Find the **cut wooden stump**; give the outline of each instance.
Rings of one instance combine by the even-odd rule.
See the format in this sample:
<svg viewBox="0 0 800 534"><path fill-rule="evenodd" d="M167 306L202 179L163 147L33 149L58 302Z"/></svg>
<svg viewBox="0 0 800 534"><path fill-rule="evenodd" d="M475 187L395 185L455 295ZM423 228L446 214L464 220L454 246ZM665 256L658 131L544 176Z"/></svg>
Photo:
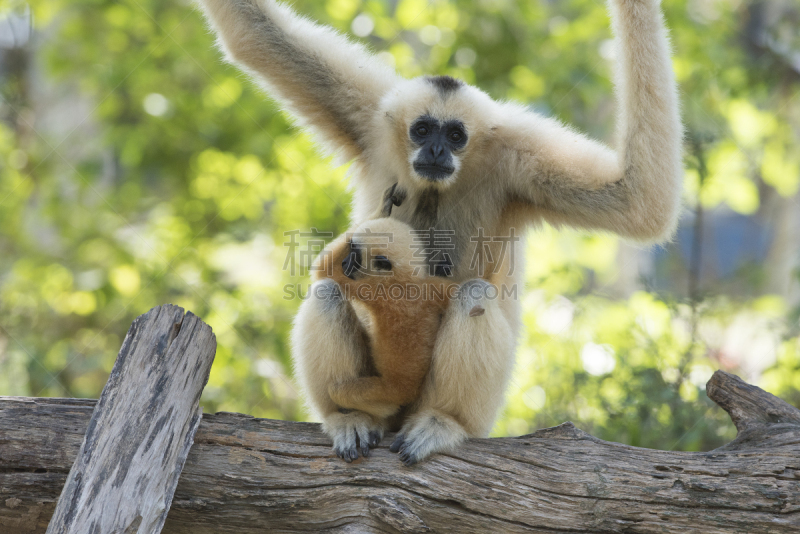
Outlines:
<svg viewBox="0 0 800 534"><path fill-rule="evenodd" d="M202 415L198 400L207 381L216 350L216 342L210 327L193 315L176 306L167 305L155 308L136 319L129 330L106 385L87 425L70 426L85 432L80 448L68 457L74 460L47 530L47 534L159 533L166 519L172 497ZM60 448L60 459L67 459L58 432L44 441L36 439L26 445L32 454L51 445ZM87 410L90 406L83 402L59 401L57 411L70 406ZM6 508L13 509L24 502L18 497L4 498ZM0 513L0 532L12 531L13 523L4 524L5 518ZM5 453L1 452L0 470L10 468ZM3 428L0 432L0 441L7 442L10 428Z"/></svg>
<svg viewBox="0 0 800 534"><path fill-rule="evenodd" d="M517 438L470 440L454 454L439 455L408 469L387 449L391 435L367 458L348 464L335 457L318 425L257 419L245 415L221 413L203 418L179 482L163 533L349 532L528 532L760 534L796 533L800 527L800 412L777 398L726 373L717 372L708 383L708 395L731 414L741 432L729 446L703 453L657 451L604 442L566 424ZM81 400L0 398L0 533L43 532L89 421L93 403Z"/></svg>

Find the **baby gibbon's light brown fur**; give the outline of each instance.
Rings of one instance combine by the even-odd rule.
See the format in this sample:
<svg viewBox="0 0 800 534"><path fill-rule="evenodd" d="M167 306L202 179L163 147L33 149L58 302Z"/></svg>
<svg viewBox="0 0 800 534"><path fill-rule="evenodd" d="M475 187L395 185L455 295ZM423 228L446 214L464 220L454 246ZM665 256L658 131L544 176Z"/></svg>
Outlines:
<svg viewBox="0 0 800 534"><path fill-rule="evenodd" d="M608 0L616 49L615 92L618 106L615 150L523 105L496 101L477 88L446 77L401 78L362 47L329 28L310 22L274 0L200 0L227 57L253 75L302 125L314 133L326 150L352 162L353 225L369 220L384 191L395 181L408 195L391 216L419 230L433 229L451 232L452 280L463 287L522 291L524 239L515 239L502 257L503 240L541 222L614 232L640 242L662 241L672 236L678 217L683 176L681 161L681 126L667 33L658 0ZM400 433L400 455L409 463L457 446L468 436L487 436L503 400L520 328L520 300L513 296L503 299L463 298L446 309L420 399L411 406ZM357 445L383 433L385 421L361 410L342 415L328 395L328 385L363 376L366 350L363 330L352 307L343 307L312 296L301 305L292 336L296 372L313 414L321 419L338 452L352 460ZM436 178L417 165L423 157L439 157L413 136L442 130L456 121L467 140L448 149L447 172ZM469 321L469 308L479 302L487 309L478 326ZM416 130L416 123L425 116L439 124L432 130ZM337 290L334 281L324 279L314 284L330 293Z"/></svg>
<svg viewBox="0 0 800 534"><path fill-rule="evenodd" d="M345 381L329 384L328 390L332 400L338 407L362 411L379 418L386 418L395 414L401 407L417 400L423 380L429 369L436 336L450 296L457 285L441 279L427 276L427 267L413 266L413 245L409 238L412 228L399 221L385 218L366 222L335 241L321 254L313 271L315 280L331 279L337 283L347 300L359 302L368 311L371 334L370 354L376 376L355 377ZM360 268L352 273L353 278L346 276L343 262L353 253L359 254ZM391 262L391 271L376 269L377 258ZM353 252L353 246L361 247Z"/></svg>

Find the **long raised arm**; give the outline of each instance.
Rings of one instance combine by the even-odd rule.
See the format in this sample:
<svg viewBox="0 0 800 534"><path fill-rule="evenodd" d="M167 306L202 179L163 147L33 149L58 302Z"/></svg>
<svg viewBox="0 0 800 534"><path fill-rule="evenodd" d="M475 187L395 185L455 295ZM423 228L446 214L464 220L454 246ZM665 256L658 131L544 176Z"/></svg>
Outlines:
<svg viewBox="0 0 800 534"><path fill-rule="evenodd" d="M200 0L210 24L218 34L220 45L230 60L257 77L274 97L295 116L303 126L309 127L332 152L342 150L348 159L356 157L363 151L370 121L380 99L397 81L396 73L364 49L330 28L318 25L299 16L286 6L271 0Z"/></svg>
<svg viewBox="0 0 800 534"><path fill-rule="evenodd" d="M669 52L669 43L658 0L609 0L617 51L616 88L618 107L617 153L551 120L509 105L503 106L497 141L502 144L503 167L509 180L509 196L532 202L551 223L605 229L639 240L658 240L669 238L676 225L682 187L682 168L681 153L682 131Z"/></svg>

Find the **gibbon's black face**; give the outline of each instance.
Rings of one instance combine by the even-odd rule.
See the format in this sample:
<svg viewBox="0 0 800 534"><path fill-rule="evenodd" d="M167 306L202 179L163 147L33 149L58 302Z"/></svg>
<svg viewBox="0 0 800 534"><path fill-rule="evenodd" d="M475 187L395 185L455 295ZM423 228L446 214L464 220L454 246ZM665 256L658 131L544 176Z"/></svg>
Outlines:
<svg viewBox="0 0 800 534"><path fill-rule="evenodd" d="M370 273L370 271L381 271L390 272L392 268L390 260L385 256L381 255L377 255L373 257L371 262L365 262L365 249L357 244L351 243L349 253L343 261L342 266L345 276L355 281L359 277ZM371 265L365 265L365 263L371 263Z"/></svg>
<svg viewBox="0 0 800 534"><path fill-rule="evenodd" d="M454 154L466 147L467 139L466 129L460 120L450 120L442 122L428 115L424 115L415 120L411 125L409 133L411 140L420 148L416 151L413 163L413 167L416 173L426 179L434 182L446 179L457 170L457 158Z"/></svg>

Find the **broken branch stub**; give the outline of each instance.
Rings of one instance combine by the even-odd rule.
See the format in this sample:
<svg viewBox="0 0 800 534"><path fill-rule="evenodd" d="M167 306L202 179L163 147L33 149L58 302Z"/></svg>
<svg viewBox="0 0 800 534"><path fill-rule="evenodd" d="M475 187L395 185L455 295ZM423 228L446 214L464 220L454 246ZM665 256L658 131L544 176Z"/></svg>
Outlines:
<svg viewBox="0 0 800 534"><path fill-rule="evenodd" d="M216 349L216 341L210 327L193 315L176 306L167 305L154 308L136 319L129 330L109 378L87 426L85 436L68 476L47 530L47 534L159 533L166 519L177 483L202 416L199 399L208 378Z"/></svg>

